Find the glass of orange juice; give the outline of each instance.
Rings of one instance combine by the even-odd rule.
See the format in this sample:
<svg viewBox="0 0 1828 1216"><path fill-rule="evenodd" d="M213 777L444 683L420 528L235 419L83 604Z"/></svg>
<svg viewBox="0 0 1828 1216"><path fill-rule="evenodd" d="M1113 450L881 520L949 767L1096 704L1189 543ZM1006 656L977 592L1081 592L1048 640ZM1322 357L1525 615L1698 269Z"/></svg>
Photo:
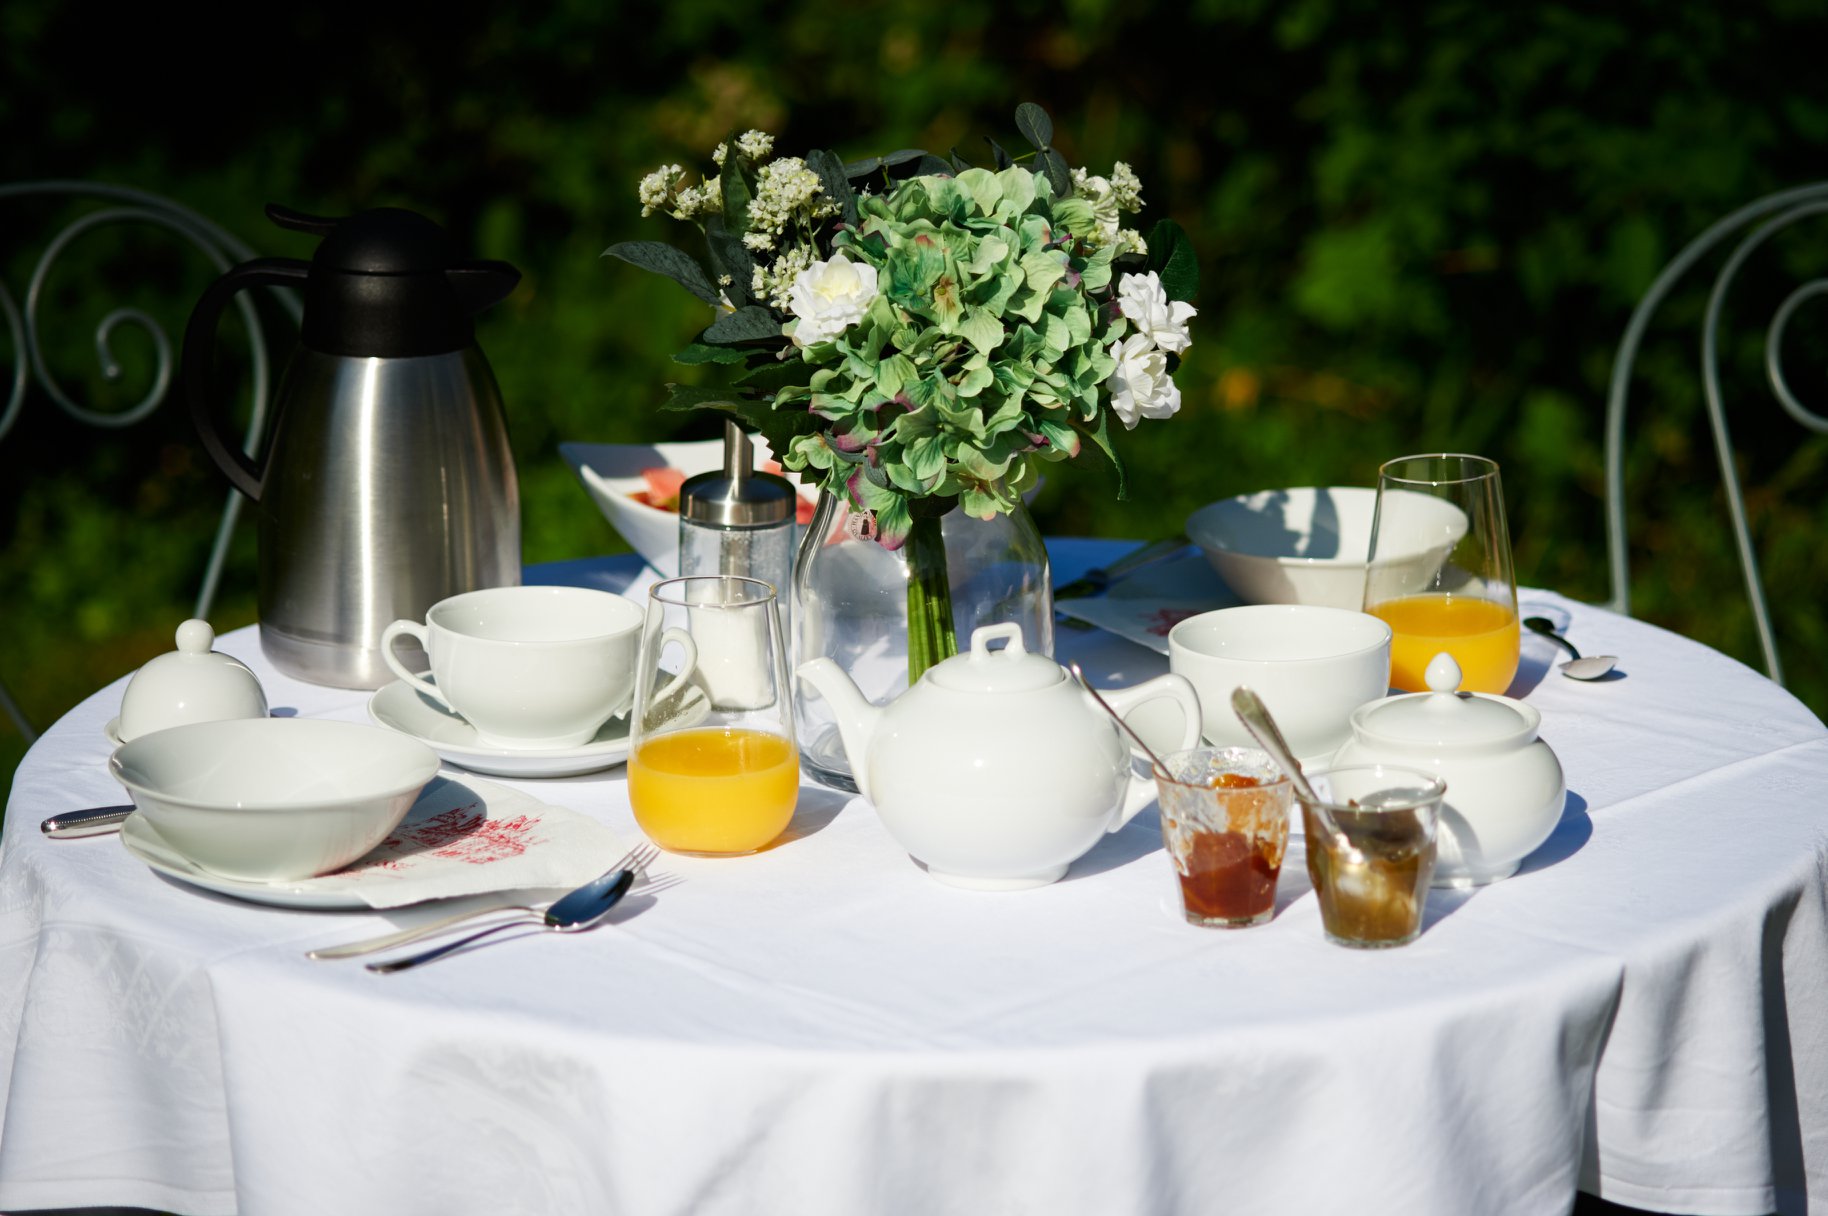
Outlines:
<svg viewBox="0 0 1828 1216"><path fill-rule="evenodd" d="M1463 673L1461 690L1503 694L1517 672L1520 642L1515 579L1498 466L1488 458L1461 454L1410 455L1386 462L1380 470L1363 604L1365 611L1385 621L1392 628L1391 685L1403 691L1424 691L1426 665L1438 653L1450 653Z"/></svg>
<svg viewBox="0 0 1828 1216"><path fill-rule="evenodd" d="M663 581L650 589L639 657L627 775L630 800L637 824L657 844L668 851L698 855L732 855L758 851L780 836L793 815L799 788L799 766L782 631L774 589L767 582L728 576L696 576Z"/></svg>

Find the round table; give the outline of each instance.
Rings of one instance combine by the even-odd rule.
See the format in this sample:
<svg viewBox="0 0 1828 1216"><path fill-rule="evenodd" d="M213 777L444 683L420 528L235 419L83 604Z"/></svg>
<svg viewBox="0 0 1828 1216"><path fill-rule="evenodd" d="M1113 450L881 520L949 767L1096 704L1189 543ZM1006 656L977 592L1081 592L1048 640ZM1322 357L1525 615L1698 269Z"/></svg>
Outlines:
<svg viewBox="0 0 1828 1216"><path fill-rule="evenodd" d="M1470 893L1434 892L1422 938L1403 950L1358 953L1326 944L1299 857L1286 865L1274 922L1245 932L1202 930L1183 923L1152 810L1108 837L1054 886L1015 894L962 891L933 882L892 842L864 801L808 784L784 841L748 859L664 858L678 882L609 929L512 941L392 977L304 958L304 951L431 915L297 911L240 903L157 876L110 838L51 842L36 827L54 812L123 799L103 767L122 682L99 691L44 735L17 770L0 853L0 1210L128 1203L183 1213L1205 1213L1219 1211L1565 1212L1577 1187L1636 1207L1714 1213L1801 1212L1828 1194L1828 734L1798 701L1747 668L1687 639L1542 592L1525 599L1567 612L1581 646L1623 656L1622 678L1582 685L1554 674L1548 644L1529 639L1519 684L1563 762L1571 791L1560 827L1514 878ZM365 696L278 676L246 629L217 642L258 671L277 710L363 721ZM1057 647L1103 685L1130 685L1166 669L1161 655L1104 633L1061 630ZM635 835L620 769L560 781L501 781ZM612 559L532 571L542 580L628 587L634 564ZM1056 542L1058 581L1122 550L1116 543Z"/></svg>

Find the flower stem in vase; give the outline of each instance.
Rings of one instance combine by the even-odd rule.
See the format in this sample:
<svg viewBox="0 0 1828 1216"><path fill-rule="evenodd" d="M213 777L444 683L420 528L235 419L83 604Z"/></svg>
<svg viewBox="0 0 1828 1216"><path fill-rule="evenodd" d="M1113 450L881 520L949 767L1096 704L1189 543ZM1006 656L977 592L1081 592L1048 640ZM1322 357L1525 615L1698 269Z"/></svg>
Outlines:
<svg viewBox="0 0 1828 1216"><path fill-rule="evenodd" d="M908 681L910 688L929 667L958 653L946 552L940 516L916 513L905 546L908 571L907 599L908 615Z"/></svg>

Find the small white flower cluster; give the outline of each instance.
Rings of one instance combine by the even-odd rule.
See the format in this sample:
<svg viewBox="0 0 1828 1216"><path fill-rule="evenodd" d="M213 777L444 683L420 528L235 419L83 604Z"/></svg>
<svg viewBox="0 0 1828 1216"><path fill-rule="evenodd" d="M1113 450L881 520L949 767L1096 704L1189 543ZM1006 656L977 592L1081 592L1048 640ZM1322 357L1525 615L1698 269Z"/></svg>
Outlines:
<svg viewBox="0 0 1828 1216"><path fill-rule="evenodd" d="M837 203L825 198L819 178L800 157L787 157L762 165L758 171L755 196L749 205L749 230L743 236L743 244L755 253L773 250L795 219L814 220L837 214Z"/></svg>
<svg viewBox="0 0 1828 1216"><path fill-rule="evenodd" d="M638 197L642 205L641 217L646 218L656 209L663 209L668 202L674 186L683 175L683 168L677 164L665 164L643 177L638 186Z"/></svg>
<svg viewBox="0 0 1828 1216"><path fill-rule="evenodd" d="M1118 284L1118 305L1123 316L1134 326L1134 333L1112 341L1107 353L1118 365L1107 383L1111 393L1111 406L1127 429L1132 429L1144 418L1168 418L1178 411L1182 397L1167 368L1167 355L1183 353L1191 344L1187 323L1198 312L1188 303L1168 299L1156 272L1123 275Z"/></svg>
<svg viewBox="0 0 1828 1216"><path fill-rule="evenodd" d="M1140 212L1143 205L1140 180L1126 162L1117 161L1110 177L1091 175L1083 167L1072 170L1074 196L1092 203L1097 229L1086 237L1095 248L1115 244L1117 253L1147 254L1146 242L1135 229L1120 227L1120 214Z"/></svg>
<svg viewBox="0 0 1828 1216"><path fill-rule="evenodd" d="M790 246L769 264L757 264L753 273L750 290L752 296L767 302L779 311L786 311L790 307L792 287L799 276L817 261L817 250L809 243Z"/></svg>
<svg viewBox="0 0 1828 1216"><path fill-rule="evenodd" d="M738 153L752 162L759 162L767 158L773 153L774 137L758 129L750 129L736 140ZM721 141L713 150L712 158L716 166L721 170L725 163L728 153L728 144Z"/></svg>
<svg viewBox="0 0 1828 1216"><path fill-rule="evenodd" d="M642 216L646 217L656 210L661 210L678 220L692 220L704 215L721 213L723 197L716 182L704 182L696 186L680 187L685 171L677 164L665 164L642 178L638 187L638 198L642 205Z"/></svg>

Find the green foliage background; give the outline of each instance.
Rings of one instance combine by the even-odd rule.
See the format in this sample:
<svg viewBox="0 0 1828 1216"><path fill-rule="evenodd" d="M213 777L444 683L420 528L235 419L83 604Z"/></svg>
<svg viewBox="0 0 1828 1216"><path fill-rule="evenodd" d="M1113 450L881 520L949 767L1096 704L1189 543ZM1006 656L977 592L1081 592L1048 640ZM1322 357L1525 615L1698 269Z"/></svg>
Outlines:
<svg viewBox="0 0 1828 1216"><path fill-rule="evenodd" d="M703 324L702 306L674 286L598 255L618 239L672 239L665 218L639 219L634 182L660 161L700 162L732 128L765 127L790 151L825 145L850 158L910 145L987 157L983 135L1017 147L1011 112L1024 99L1047 106L1069 159L1102 172L1122 157L1142 175L1149 212L1185 224L1201 251L1202 290L1180 417L1121 436L1137 492L1120 504L1095 457L1051 470L1037 513L1046 532L1140 537L1170 533L1201 502L1274 485L1372 483L1380 459L1416 450L1479 450L1503 461L1520 580L1593 600L1607 594L1600 515L1602 410L1613 351L1634 303L1681 244L1743 201L1821 176L1828 131L1828 15L1818 3L1405 4L1310 0L1134 0L760 5L721 0L521 8L456 0L427 20L391 6L332 3L184 31L169 6L97 13L51 0L12 0L0 10L0 182L59 176L111 181L163 192L218 220L264 253L308 256L311 241L265 222L267 200L329 215L390 203L434 214L483 256L513 261L526 279L478 330L504 391L522 482L527 561L621 549L555 452L559 440L652 441L701 425L657 412L664 381L691 377L666 357ZM189 609L225 490L176 407L109 443L74 427L37 390L0 455L0 675L41 725L159 651ZM1635 386L1630 466L1636 612L1755 662L1696 389L1695 327L1706 292L1698 278L1655 327ZM1779 414L1758 380L1759 338L1777 300L1823 260L1821 222L1775 240L1733 300L1729 395L1792 686L1818 713L1828 708L1828 627L1821 619L1824 443ZM164 318L174 340L212 269L162 234L113 229L83 237L57 265L40 308L51 369L77 398L118 409L152 380L152 345L137 332L119 335L120 383L97 372L91 330L106 310L133 302ZM40 205L5 205L0 274L18 297L60 216ZM214 622L224 630L253 620L253 540L244 526ZM1792 378L1821 402L1822 342L1794 352ZM24 744L0 722L0 774L10 774ZM1819 305L1793 328L1820 334Z"/></svg>

